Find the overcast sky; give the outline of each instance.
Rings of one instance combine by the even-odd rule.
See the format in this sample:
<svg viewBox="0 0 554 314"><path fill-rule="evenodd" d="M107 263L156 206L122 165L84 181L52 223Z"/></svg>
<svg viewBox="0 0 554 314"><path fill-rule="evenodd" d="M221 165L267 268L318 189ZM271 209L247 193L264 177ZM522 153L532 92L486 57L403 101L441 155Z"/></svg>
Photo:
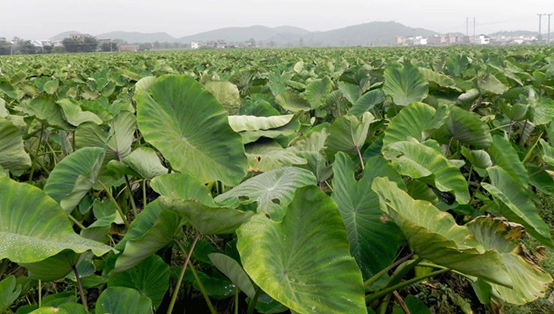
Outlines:
<svg viewBox="0 0 554 314"><path fill-rule="evenodd" d="M2 0L0 4L0 37L12 38L16 36L27 39L46 39L65 31L77 31L95 35L112 31L165 32L175 37L179 37L230 26L240 26L263 25L271 27L286 25L296 26L312 31L324 31L374 21L395 21L411 27L420 27L439 32L465 32L466 17L470 17L471 24L475 16L477 22L476 33L489 33L501 30L538 30L538 20L537 13L554 13L554 0L464 0L460 1L430 0L415 1L403 0L344 0L340 1L324 0L107 0ZM547 18L543 17L543 33L547 28ZM554 15L551 27L554 31Z"/></svg>

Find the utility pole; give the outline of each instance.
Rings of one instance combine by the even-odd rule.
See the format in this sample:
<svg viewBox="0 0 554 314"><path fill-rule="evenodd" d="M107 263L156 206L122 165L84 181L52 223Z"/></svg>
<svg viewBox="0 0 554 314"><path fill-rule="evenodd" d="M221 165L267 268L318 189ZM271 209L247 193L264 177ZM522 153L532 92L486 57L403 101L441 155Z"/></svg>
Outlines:
<svg viewBox="0 0 554 314"><path fill-rule="evenodd" d="M473 21L473 39L475 45L476 42L476 19L474 16Z"/></svg>
<svg viewBox="0 0 554 314"><path fill-rule="evenodd" d="M550 16L552 16L552 13L550 13L545 15L548 15L548 43L550 46Z"/></svg>
<svg viewBox="0 0 554 314"><path fill-rule="evenodd" d="M466 36L469 37L469 17L466 17Z"/></svg>
<svg viewBox="0 0 554 314"><path fill-rule="evenodd" d="M542 15L544 14L537 14L539 17L539 28L538 43L540 44L542 40L541 32L542 20Z"/></svg>

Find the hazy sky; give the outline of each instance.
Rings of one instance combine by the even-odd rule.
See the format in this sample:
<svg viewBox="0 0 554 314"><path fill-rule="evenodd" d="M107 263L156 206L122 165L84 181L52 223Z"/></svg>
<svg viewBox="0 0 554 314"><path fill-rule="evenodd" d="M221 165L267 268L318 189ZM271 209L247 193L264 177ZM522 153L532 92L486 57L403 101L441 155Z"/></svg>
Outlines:
<svg viewBox="0 0 554 314"><path fill-rule="evenodd" d="M0 36L10 39L14 36L29 39L44 39L52 37L63 31L78 31L95 35L111 31L166 32L175 37L180 37L214 29L231 26L265 25L272 27L284 25L298 26L311 31L322 31L374 21L395 21L413 27L421 27L440 32L465 32L466 17L470 17L471 24L475 16L477 22L476 33L489 33L500 30L538 30L538 20L537 13L554 13L554 0L463 0L459 1L429 0L412 1L406 0L344 0L340 1L322 0L105 0L2 0L0 4ZM543 33L547 28L547 18L543 17ZM554 31L554 15L551 22Z"/></svg>

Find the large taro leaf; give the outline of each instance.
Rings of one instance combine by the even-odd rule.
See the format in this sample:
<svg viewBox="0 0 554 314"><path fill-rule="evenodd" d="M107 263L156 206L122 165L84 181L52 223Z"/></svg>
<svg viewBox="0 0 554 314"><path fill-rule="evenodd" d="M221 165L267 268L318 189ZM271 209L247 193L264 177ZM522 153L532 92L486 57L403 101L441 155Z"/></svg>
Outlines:
<svg viewBox="0 0 554 314"><path fill-rule="evenodd" d="M78 205L81 200L89 191L95 182L101 169L105 151L104 148L91 147L87 147L78 150L63 159L54 169L50 174L45 186L44 191L55 200L59 202L62 208L69 214Z"/></svg>
<svg viewBox="0 0 554 314"><path fill-rule="evenodd" d="M142 296L138 291L130 288L122 287L109 287L101 293L96 303L96 308L95 313L98 314L152 314L152 300L146 296Z"/></svg>
<svg viewBox="0 0 554 314"><path fill-rule="evenodd" d="M527 193L526 187L522 186L520 182L516 181L509 173L499 166L487 167L487 171L491 180L491 184L485 183L481 185L497 200L501 203L502 214L511 221L522 224L526 228L528 232L540 242L550 247L554 247L548 225L542 220L530 197Z"/></svg>
<svg viewBox="0 0 554 314"><path fill-rule="evenodd" d="M44 260L34 263L20 263L20 265L26 268L28 272L28 277L35 280L39 279L46 282L50 281L54 281L64 277L73 271L73 267L77 265L79 261L79 255L70 250L65 250Z"/></svg>
<svg viewBox="0 0 554 314"><path fill-rule="evenodd" d="M361 91L360 90L359 86L341 81L339 81L337 85L339 90L346 99L352 104L353 104L359 99Z"/></svg>
<svg viewBox="0 0 554 314"><path fill-rule="evenodd" d="M121 161L113 160L108 163L107 168L108 169L117 173L126 174L145 179L150 180L157 176L163 175L168 173L168 169L163 166L159 157L154 149L147 147L138 147Z"/></svg>
<svg viewBox="0 0 554 314"><path fill-rule="evenodd" d="M80 253L90 250L96 255L100 256L113 249L98 242L92 241L81 237L74 232L71 223L66 214L55 201L38 188L22 183L18 183L6 177L0 177L0 236L0 259L6 258L16 263L34 263L55 255L60 252L67 249Z"/></svg>
<svg viewBox="0 0 554 314"><path fill-rule="evenodd" d="M326 146L325 145L328 135L328 130L326 127L321 127L321 129L317 130L312 129L313 132L302 137L293 143L291 145L288 150L295 152L297 156L303 158L307 161L307 165L304 167L311 171L316 177L318 182L324 182L331 176L332 171L328 161L328 158L324 151ZM318 125L323 126L323 124Z"/></svg>
<svg viewBox="0 0 554 314"><path fill-rule="evenodd" d="M0 282L0 312L4 312L18 297L21 293L22 287L21 285L17 285L15 276L8 276Z"/></svg>
<svg viewBox="0 0 554 314"><path fill-rule="evenodd" d="M405 63L402 68L391 64L384 72L384 80L383 91L392 97L395 104L402 106L406 106L412 103L421 101L427 97L428 93L428 83L416 67L409 63Z"/></svg>
<svg viewBox="0 0 554 314"><path fill-rule="evenodd" d="M159 256L153 254L134 267L123 272L115 274L110 276L108 282L108 287L125 287L134 289L140 292L144 296L149 297L152 301L152 305L156 308L160 305L169 286L170 268Z"/></svg>
<svg viewBox="0 0 554 314"><path fill-rule="evenodd" d="M290 123L294 116L295 115L289 114L291 115L281 115L265 117L246 115L229 116L228 118L230 127L236 132L243 132L265 130L273 129L284 126L289 123Z"/></svg>
<svg viewBox="0 0 554 314"><path fill-rule="evenodd" d="M499 166L504 170L509 173L512 178L520 182L523 186L527 186L528 182L528 173L524 165L520 160L517 152L510 142L501 136L495 135L493 138L493 142L488 151L495 165Z"/></svg>
<svg viewBox="0 0 554 314"><path fill-rule="evenodd" d="M65 130L69 130L73 128L73 126L64 120L63 112L60 106L51 99L50 98L41 96L33 99L27 104L24 103L17 107L17 109L29 115L34 117L44 124L60 129Z"/></svg>
<svg viewBox="0 0 554 314"><path fill-rule="evenodd" d="M355 178L354 164L348 155L338 152L332 167L334 172L332 198L337 204L341 215L345 223L350 245L350 252L357 262L366 280L389 265L395 258L398 249L400 233L397 226L384 215L379 206L379 199L377 194L371 190L371 184L376 177L388 177L403 186L402 178L382 157L376 156L368 161L363 172L363 177L357 182Z"/></svg>
<svg viewBox="0 0 554 314"><path fill-rule="evenodd" d="M151 88L152 96L143 91L139 91L137 95L137 119L138 125L145 139L157 148L170 163L173 169L196 177L203 182L221 181L227 185L237 185L246 174L246 166L247 162L240 136L231 129L228 122L227 113L214 97L192 78L184 76L166 75L157 79Z"/></svg>
<svg viewBox="0 0 554 314"><path fill-rule="evenodd" d="M357 99L350 110L348 112L354 115L361 115L367 111L373 109L377 105L381 103L385 100L385 93L381 89L377 89L368 92Z"/></svg>
<svg viewBox="0 0 554 314"><path fill-rule="evenodd" d="M477 81L477 85L482 95L489 93L492 94L500 95L506 92L510 88L505 85L492 74L488 74L485 76L480 77Z"/></svg>
<svg viewBox="0 0 554 314"><path fill-rule="evenodd" d="M203 204L212 207L218 206L215 204L210 192L206 186L193 177L189 175L178 173L172 173L156 177L151 182L151 188L160 195L187 200L195 199L199 201Z"/></svg>
<svg viewBox="0 0 554 314"><path fill-rule="evenodd" d="M427 81L434 83L439 86L446 88L451 89L457 92L461 92L463 91L456 86L456 81L452 78L447 75L440 73L434 71L430 69L422 67L418 67L419 71Z"/></svg>
<svg viewBox="0 0 554 314"><path fill-rule="evenodd" d="M442 154L433 148L416 141L404 141L393 143L386 147L385 158L389 159L394 168L401 174L416 179L431 176L435 186L439 190L443 192L452 192L455 196L457 201L462 204L467 204L471 198L468 189L468 184L458 168Z"/></svg>
<svg viewBox="0 0 554 314"><path fill-rule="evenodd" d="M208 255L208 256L212 263L236 285L242 291L250 298L254 298L256 292L253 284L250 279L241 266L236 260L224 254L218 253L212 253Z"/></svg>
<svg viewBox="0 0 554 314"><path fill-rule="evenodd" d="M105 163L110 160L119 160L125 157L131 153L131 146L134 139L134 135L136 128L136 119L133 113L126 111L122 111L109 122L110 130L108 133L92 122L87 122L80 125L75 132L75 142L77 149L84 147L101 147L106 148Z"/></svg>
<svg viewBox="0 0 554 314"><path fill-rule="evenodd" d="M525 232L521 225L510 223L501 218L485 217L478 217L466 225L486 250L495 250L499 252L508 270L508 273L513 283L513 289L493 284L491 284L497 295L505 301L514 304L522 305L533 301L540 297L543 297L549 285L553 281L551 276L540 268L534 256L532 256L522 244L517 244L518 240Z"/></svg>
<svg viewBox="0 0 554 314"><path fill-rule="evenodd" d="M299 95L288 91L278 95L275 100L276 103L284 109L294 113L302 111L308 111L314 108L304 99Z"/></svg>
<svg viewBox="0 0 554 314"><path fill-rule="evenodd" d="M23 170L31 167L31 160L29 156L25 151L22 137L22 133L11 121L0 118L0 167L9 170Z"/></svg>
<svg viewBox="0 0 554 314"><path fill-rule="evenodd" d="M185 200L178 198L174 198L166 196L161 196L160 200L162 207L183 216L186 222L196 229L200 233L205 235L224 234L232 233L245 222L249 220L254 214L252 211L244 211L228 208L214 208L206 206L195 200Z"/></svg>
<svg viewBox="0 0 554 314"><path fill-rule="evenodd" d="M448 116L448 109L446 106L442 106L437 110L429 105L422 103L414 103L402 109L399 114L394 117L385 131L385 135L383 139L383 147L399 141L404 141L411 137L416 139L421 142L425 140L430 134L432 130L440 128Z"/></svg>
<svg viewBox="0 0 554 314"><path fill-rule="evenodd" d="M542 158L544 161L545 162L551 166L554 167L554 148L547 143L547 142L542 139L539 140L541 146L543 150L543 154Z"/></svg>
<svg viewBox="0 0 554 314"><path fill-rule="evenodd" d="M246 146L246 153L248 160L248 172L265 172L282 168L282 167L294 165L302 165L307 163L307 160L298 156L293 150L289 148L285 149L275 142L263 142L259 143L252 143Z"/></svg>
<svg viewBox="0 0 554 314"><path fill-rule="evenodd" d="M70 124L74 126L78 126L85 122L92 122L99 125L103 123L102 119L101 119L95 114L89 111L83 111L79 104L76 100L70 99L61 99L56 103L61 107L63 115L66 121Z"/></svg>
<svg viewBox="0 0 554 314"><path fill-rule="evenodd" d="M182 215L165 209L161 205L159 200L155 200L147 205L145 209L139 214L130 226L128 231L120 243L116 247L124 253L117 258L113 273L122 272L136 265L176 239L177 235L182 232L182 228L185 222Z"/></svg>
<svg viewBox="0 0 554 314"><path fill-rule="evenodd" d="M441 211L428 202L421 200L415 200L399 188L396 183L390 181L386 178L376 178L371 187L379 195L383 210L389 214L402 231L412 250L420 257L442 266L456 270L468 275L479 277L498 284L512 287L512 282L509 277L505 266L500 255L494 250L485 250L466 227L457 225L451 214Z"/></svg>
<svg viewBox="0 0 554 314"><path fill-rule="evenodd" d="M478 114L467 111L456 106L450 106L450 114L445 124L454 138L458 139L461 142L480 148L488 148L492 143L492 139L488 125L481 121Z"/></svg>
<svg viewBox="0 0 554 314"><path fill-rule="evenodd" d="M320 107L327 102L325 101L333 88L333 82L327 77L320 79L314 80L307 84L303 97L310 103L312 109L316 109Z"/></svg>
<svg viewBox="0 0 554 314"><path fill-rule="evenodd" d="M241 106L239 90L238 90L237 86L229 82L221 81L211 81L204 84L204 88L210 92L228 112L228 113L232 115L237 113Z"/></svg>
<svg viewBox="0 0 554 314"><path fill-rule="evenodd" d="M282 222L278 223L261 214L256 215L247 223L237 230L238 240L237 246L245 270L256 284L271 297L298 313L367 313L364 298L361 273L354 259L350 256L346 230L336 205L331 198L314 186L300 188L296 193Z"/></svg>
<svg viewBox="0 0 554 314"><path fill-rule="evenodd" d="M286 167L279 169L270 171L256 176L244 182L231 190L216 197L215 201L222 206L234 208L239 206L242 201L247 204L257 202L259 211L267 213L273 220L281 220L286 212L286 208L292 200L296 190L307 185L316 185L317 181L313 174L307 170L295 167Z"/></svg>
<svg viewBox="0 0 554 314"><path fill-rule="evenodd" d="M355 115L348 114L341 116L334 121L329 128L329 135L326 141L327 148L333 152L343 151L349 153L354 153L356 150L361 148L365 142L370 124L374 121L374 117L370 112L365 112L359 120Z"/></svg>
<svg viewBox="0 0 554 314"><path fill-rule="evenodd" d="M298 120L294 119L294 115L282 115L263 117L242 115L244 116L229 116L229 123L232 129L241 135L243 143L249 143L257 141L260 137L273 138L281 136L288 136L294 134L298 131L300 124Z"/></svg>

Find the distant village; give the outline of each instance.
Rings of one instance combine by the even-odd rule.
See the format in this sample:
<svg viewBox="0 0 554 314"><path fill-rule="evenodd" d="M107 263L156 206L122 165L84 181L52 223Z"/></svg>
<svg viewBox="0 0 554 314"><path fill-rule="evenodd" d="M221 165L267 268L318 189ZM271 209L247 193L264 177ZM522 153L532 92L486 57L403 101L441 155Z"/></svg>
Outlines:
<svg viewBox="0 0 554 314"><path fill-rule="evenodd" d="M482 34L473 36L450 34L443 35L435 35L427 37L421 36L397 37L396 45L401 46L442 46L462 44L487 45L496 45L500 46L513 45L529 45L538 43L538 38L535 36L492 36L492 37Z"/></svg>
<svg viewBox="0 0 554 314"><path fill-rule="evenodd" d="M10 41L0 36L0 55L13 54L24 54L78 52L105 52L124 51L135 52L149 50L180 49L219 49L264 47L252 38L246 41L228 41L223 39L210 41L194 41L189 44L185 43L161 43L157 42L153 43L129 44L122 40L114 39L98 39L88 34L71 34L66 38L59 40L24 40L17 38ZM525 36L508 36L504 35L490 36L483 34L472 36L457 34L445 34L443 35L396 37L396 46L442 46L466 44L471 45L496 45L500 46L511 45L528 45L540 43L538 37L531 35ZM275 43L271 41L264 46L275 47Z"/></svg>

